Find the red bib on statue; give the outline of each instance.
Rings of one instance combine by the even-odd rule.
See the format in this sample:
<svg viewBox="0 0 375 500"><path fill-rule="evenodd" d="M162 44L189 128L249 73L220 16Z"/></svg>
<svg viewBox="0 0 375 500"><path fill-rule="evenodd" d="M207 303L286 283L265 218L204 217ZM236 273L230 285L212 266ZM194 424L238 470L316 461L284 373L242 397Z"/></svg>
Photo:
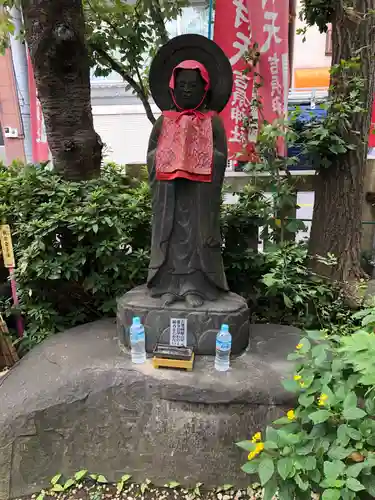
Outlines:
<svg viewBox="0 0 375 500"><path fill-rule="evenodd" d="M199 111L164 111L162 128L157 147L156 156L156 178L159 180L172 180L178 178L184 178L194 181L207 182L211 181L213 154L213 142L212 121L213 112L203 113Z"/></svg>

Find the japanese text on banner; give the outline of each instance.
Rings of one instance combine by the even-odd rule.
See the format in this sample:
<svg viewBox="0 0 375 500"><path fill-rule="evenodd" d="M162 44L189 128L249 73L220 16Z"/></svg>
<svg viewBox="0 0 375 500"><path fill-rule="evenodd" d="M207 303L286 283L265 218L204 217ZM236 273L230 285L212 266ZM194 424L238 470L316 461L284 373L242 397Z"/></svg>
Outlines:
<svg viewBox="0 0 375 500"><path fill-rule="evenodd" d="M262 78L261 85L258 92L262 103L262 112L264 120L271 123L276 119L283 116L287 110L289 82L288 42L289 10L289 2L284 1L266 0L247 0L249 7L251 4L250 19L253 28L252 33L252 37L253 41L258 43L260 50L260 58L258 71ZM283 142L279 142L279 153L284 154L285 150Z"/></svg>
<svg viewBox="0 0 375 500"><path fill-rule="evenodd" d="M224 124L228 139L228 159L248 160L253 149L249 144L249 132L245 122L251 116L251 104L253 85L253 78L251 73L243 74L247 64L243 57L248 53L251 43L251 34L248 8L245 0L217 0L216 5L214 40L223 50L230 60L233 70L234 83L231 99L221 114Z"/></svg>

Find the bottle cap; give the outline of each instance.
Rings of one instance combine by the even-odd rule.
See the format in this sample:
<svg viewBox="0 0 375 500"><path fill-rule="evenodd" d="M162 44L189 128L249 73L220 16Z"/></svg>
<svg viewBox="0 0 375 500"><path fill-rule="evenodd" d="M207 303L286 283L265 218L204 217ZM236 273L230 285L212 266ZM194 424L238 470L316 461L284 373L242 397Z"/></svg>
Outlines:
<svg viewBox="0 0 375 500"><path fill-rule="evenodd" d="M133 317L133 323L132 321L133 326L137 326L141 324L140 317Z"/></svg>
<svg viewBox="0 0 375 500"><path fill-rule="evenodd" d="M229 332L229 326L226 324L222 324L221 329L222 332Z"/></svg>

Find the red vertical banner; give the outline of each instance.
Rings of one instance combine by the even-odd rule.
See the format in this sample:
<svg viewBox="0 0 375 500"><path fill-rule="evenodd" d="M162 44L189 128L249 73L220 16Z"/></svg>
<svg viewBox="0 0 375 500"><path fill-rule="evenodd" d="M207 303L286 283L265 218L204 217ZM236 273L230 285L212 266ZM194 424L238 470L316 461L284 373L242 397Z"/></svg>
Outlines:
<svg viewBox="0 0 375 500"><path fill-rule="evenodd" d="M262 103L262 120L271 123L276 119L285 115L287 111L288 100L289 82L288 42L289 20L289 2L285 0L247 0L252 28L252 40L258 44L260 53L260 58L257 70L261 79L261 86L258 91L259 96ZM284 154L286 148L281 140L279 146L279 154Z"/></svg>
<svg viewBox="0 0 375 500"><path fill-rule="evenodd" d="M33 162L36 163L44 162L49 160L49 150L45 128L44 120L41 105L37 95L37 92L33 69L29 53L28 53L28 79L29 87L30 109L32 144L32 150Z"/></svg>
<svg viewBox="0 0 375 500"><path fill-rule="evenodd" d="M245 0L216 0L214 35L214 40L222 49L230 60L232 66L234 79L232 96L229 102L221 114L228 140L228 159L246 161L250 159L253 151L253 147L246 122L250 118L253 83L253 76L251 72L244 74L247 64L244 58L251 46L251 33L248 7Z"/></svg>

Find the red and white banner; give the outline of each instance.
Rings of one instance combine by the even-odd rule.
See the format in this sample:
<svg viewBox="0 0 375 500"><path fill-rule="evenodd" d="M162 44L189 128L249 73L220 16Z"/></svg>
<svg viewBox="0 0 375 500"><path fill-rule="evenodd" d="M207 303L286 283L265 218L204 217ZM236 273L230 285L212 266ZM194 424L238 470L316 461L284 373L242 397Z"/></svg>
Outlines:
<svg viewBox="0 0 375 500"><path fill-rule="evenodd" d="M31 123L32 145L32 150L33 162L36 163L45 162L49 160L50 156L42 110L40 102L37 96L37 92L33 69L29 54L27 51L28 57L28 76L29 90Z"/></svg>
<svg viewBox="0 0 375 500"><path fill-rule="evenodd" d="M234 77L233 93L230 101L221 114L226 130L228 138L228 158L243 161L252 160L257 133L256 127L247 128L244 124L244 120L272 122L278 117L283 116L287 109L289 82L288 41L289 11L289 2L278 0L216 0L214 40L223 50L231 61ZM257 43L261 54L259 65L255 71L261 75L261 86L258 90L263 109L258 114L258 110L251 109L254 82L252 71L245 75L243 71L248 66L244 59L245 54ZM279 153L284 153L284 146L280 143Z"/></svg>
<svg viewBox="0 0 375 500"><path fill-rule="evenodd" d="M228 140L228 159L248 161L254 146L249 143L248 130L243 121L249 119L251 114L251 106L253 83L253 76L251 72L245 75L244 71L247 66L244 58L251 45L251 36L249 15L246 0L217 0L215 12L214 40L223 50L230 60L233 70L234 81L231 99L221 114Z"/></svg>
<svg viewBox="0 0 375 500"><path fill-rule="evenodd" d="M289 20L289 2L280 0L247 0L250 11L250 21L252 28L252 39L259 45L260 58L257 70L261 77L261 86L258 91L263 108L260 112L260 119L269 123L280 117L284 116L287 111L289 84L289 65L288 42ZM279 141L279 154L285 154L284 142Z"/></svg>

